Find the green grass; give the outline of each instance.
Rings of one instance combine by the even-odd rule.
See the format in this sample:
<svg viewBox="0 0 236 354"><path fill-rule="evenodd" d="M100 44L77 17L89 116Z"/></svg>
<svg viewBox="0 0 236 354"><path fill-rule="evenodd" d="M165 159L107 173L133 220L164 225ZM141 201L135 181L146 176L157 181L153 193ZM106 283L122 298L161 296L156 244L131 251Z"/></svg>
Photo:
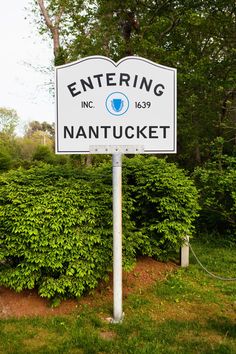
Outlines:
<svg viewBox="0 0 236 354"><path fill-rule="evenodd" d="M30 318L1 320L0 325L0 353L6 354L49 353L78 353L91 354L96 353L135 354L178 353L183 354L236 353L236 282L225 282L211 278L204 272L191 256L190 261L190 267L186 269L179 269L170 275L167 280L158 282L150 288L129 296L124 301L125 318L122 324L113 325L106 322L105 317L111 316L112 303L105 303L96 307L83 306L71 315L49 318ZM211 271L227 277L236 277L236 248L226 248L218 244L201 240L193 242L193 247L203 264Z"/></svg>

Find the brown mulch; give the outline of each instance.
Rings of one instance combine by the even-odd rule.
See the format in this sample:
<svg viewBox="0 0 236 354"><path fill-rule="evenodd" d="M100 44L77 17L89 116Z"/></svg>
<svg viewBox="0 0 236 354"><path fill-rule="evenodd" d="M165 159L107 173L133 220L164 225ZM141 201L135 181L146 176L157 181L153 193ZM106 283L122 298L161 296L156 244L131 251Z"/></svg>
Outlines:
<svg viewBox="0 0 236 354"><path fill-rule="evenodd" d="M19 293L4 287L0 287L0 318L39 316L65 315L71 313L80 306L86 304L90 306L96 306L97 303L105 303L108 301L112 301L112 273L109 282L107 283L102 282L92 294L81 297L79 300L68 300L62 301L58 307L54 308L50 307L50 301L39 296L35 290L25 290ZM134 269L129 272L123 272L123 298L126 298L130 294L141 290L145 290L157 281L165 279L168 273L176 269L177 265L173 263L164 263L156 261L148 257L141 257L138 261Z"/></svg>

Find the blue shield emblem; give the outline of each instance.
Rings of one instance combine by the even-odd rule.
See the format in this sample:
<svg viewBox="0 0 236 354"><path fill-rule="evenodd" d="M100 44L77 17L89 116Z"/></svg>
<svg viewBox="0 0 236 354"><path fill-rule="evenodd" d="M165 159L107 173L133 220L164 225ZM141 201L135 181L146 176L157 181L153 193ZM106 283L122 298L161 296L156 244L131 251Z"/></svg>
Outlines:
<svg viewBox="0 0 236 354"><path fill-rule="evenodd" d="M111 101L112 107L115 112L120 112L123 108L124 103L122 99L112 99Z"/></svg>

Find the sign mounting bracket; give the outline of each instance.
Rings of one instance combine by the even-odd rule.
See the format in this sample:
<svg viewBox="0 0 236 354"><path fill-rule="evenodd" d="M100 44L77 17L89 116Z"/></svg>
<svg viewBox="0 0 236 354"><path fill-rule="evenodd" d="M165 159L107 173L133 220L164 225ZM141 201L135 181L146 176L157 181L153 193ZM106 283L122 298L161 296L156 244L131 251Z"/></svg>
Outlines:
<svg viewBox="0 0 236 354"><path fill-rule="evenodd" d="M140 154L144 153L144 147L142 146L134 146L128 145L124 146L116 145L91 145L93 146L89 146L90 153L93 154L115 154L119 153L126 154Z"/></svg>

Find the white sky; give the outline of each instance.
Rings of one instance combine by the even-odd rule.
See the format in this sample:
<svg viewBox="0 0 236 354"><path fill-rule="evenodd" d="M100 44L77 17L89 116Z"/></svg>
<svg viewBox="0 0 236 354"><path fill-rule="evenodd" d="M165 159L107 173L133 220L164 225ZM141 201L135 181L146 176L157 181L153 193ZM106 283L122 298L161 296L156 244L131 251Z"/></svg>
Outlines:
<svg viewBox="0 0 236 354"><path fill-rule="evenodd" d="M36 68L48 68L52 65L53 57L51 43L43 41L42 37L37 32L36 26L33 22L33 14L30 20L30 13L24 9L29 6L29 0L9 0L5 1L1 0L0 25L0 46L1 50L0 59L0 107L4 107L16 110L20 118L20 125L18 128L18 134L22 134L23 126L28 122L33 120L53 122L55 113L52 93L49 92L49 83L54 78L54 73L39 72Z"/></svg>

